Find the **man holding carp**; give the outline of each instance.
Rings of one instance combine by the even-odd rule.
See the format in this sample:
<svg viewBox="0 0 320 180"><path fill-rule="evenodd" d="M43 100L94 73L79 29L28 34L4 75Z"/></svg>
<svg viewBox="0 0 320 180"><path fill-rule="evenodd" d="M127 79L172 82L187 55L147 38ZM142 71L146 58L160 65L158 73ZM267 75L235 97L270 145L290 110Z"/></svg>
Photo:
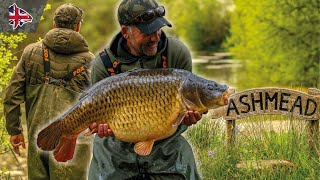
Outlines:
<svg viewBox="0 0 320 180"><path fill-rule="evenodd" d="M123 0L119 6L118 11L118 20L121 27L119 32L114 38L108 48L104 49L95 59L92 65L92 83L94 84L107 77L138 68L177 68L192 72L192 61L190 53L186 46L178 40L167 36L161 29L164 26L172 26L164 17L166 12L164 7L159 5L155 0ZM174 135L170 137L155 143L153 150L149 156L140 156L135 153L133 149L133 143L122 142L113 137L111 131L106 124L92 124L90 129L96 129L98 136L95 137L93 145L93 158L91 162L89 173L89 179L200 179L197 170L192 150L190 145L181 134L191 125L201 119L201 114L197 111L189 111L182 123ZM99 138L105 135L110 137Z"/></svg>

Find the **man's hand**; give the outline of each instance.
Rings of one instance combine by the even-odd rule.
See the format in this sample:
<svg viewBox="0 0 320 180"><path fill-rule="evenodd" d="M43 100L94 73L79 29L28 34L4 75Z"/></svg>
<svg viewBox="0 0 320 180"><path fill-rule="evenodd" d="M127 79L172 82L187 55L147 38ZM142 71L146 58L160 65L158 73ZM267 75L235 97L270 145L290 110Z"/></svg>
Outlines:
<svg viewBox="0 0 320 180"><path fill-rule="evenodd" d="M20 149L19 149L21 145L25 150L25 145L24 136L21 132L21 134L13 135L10 136L10 142L13 147L14 152L20 156L21 156Z"/></svg>
<svg viewBox="0 0 320 180"><path fill-rule="evenodd" d="M199 113L201 112L196 111L188 110L188 114L184 117L184 119L182 123L188 126L192 126L190 125L195 124L202 118L202 114ZM208 112L203 113L205 114Z"/></svg>
<svg viewBox="0 0 320 180"><path fill-rule="evenodd" d="M104 137L113 136L113 132L112 131L107 124L98 124L96 122L92 123L89 127L90 131L91 129L91 134L96 133L97 133L100 138Z"/></svg>

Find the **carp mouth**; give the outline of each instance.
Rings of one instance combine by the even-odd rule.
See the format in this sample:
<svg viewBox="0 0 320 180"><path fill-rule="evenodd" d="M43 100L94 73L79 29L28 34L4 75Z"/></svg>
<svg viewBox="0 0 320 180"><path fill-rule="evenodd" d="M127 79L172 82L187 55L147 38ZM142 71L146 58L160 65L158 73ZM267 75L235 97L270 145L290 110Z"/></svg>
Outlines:
<svg viewBox="0 0 320 180"><path fill-rule="evenodd" d="M235 93L235 89L233 88L228 88L222 95L222 97L224 105L228 105L229 101L230 94L231 95Z"/></svg>
<svg viewBox="0 0 320 180"><path fill-rule="evenodd" d="M222 97L224 105L227 105L229 101L228 101L230 94L227 92L223 94Z"/></svg>
<svg viewBox="0 0 320 180"><path fill-rule="evenodd" d="M213 109L218 108L222 106L228 105L229 101L229 98L231 94L234 94L234 89L231 89L229 88L224 91L222 92L221 93L220 95L210 99L206 99L208 100L200 103L204 104L203 106L208 108L209 109Z"/></svg>
<svg viewBox="0 0 320 180"><path fill-rule="evenodd" d="M230 88L228 89L224 92L223 93L218 99L217 105L220 106L228 105L229 101L229 99L230 95L234 94L235 90L236 89Z"/></svg>

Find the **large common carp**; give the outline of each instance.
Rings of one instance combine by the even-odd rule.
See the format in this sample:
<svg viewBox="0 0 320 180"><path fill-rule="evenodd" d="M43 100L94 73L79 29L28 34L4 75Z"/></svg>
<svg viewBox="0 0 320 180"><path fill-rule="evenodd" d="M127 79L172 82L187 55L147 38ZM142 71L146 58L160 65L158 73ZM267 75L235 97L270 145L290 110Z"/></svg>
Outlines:
<svg viewBox="0 0 320 180"><path fill-rule="evenodd" d="M139 69L107 78L99 82L89 89L81 99L68 111L64 115L44 129L38 134L37 143L41 149L49 151L54 150L54 156L57 161L63 162L72 159L78 134L88 128L93 122L102 123L107 123L113 132L115 137L122 141L135 143L134 150L139 155L145 156L151 153L154 142L168 137L173 135L189 110L196 110L202 113L210 109L228 104L228 87L225 85L220 85L215 82L204 79L184 70L174 69Z"/></svg>

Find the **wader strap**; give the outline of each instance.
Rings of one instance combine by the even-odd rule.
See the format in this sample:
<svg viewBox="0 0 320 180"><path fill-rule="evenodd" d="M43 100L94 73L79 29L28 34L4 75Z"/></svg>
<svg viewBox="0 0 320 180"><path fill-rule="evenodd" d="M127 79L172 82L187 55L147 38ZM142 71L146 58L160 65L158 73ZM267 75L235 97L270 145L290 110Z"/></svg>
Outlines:
<svg viewBox="0 0 320 180"><path fill-rule="evenodd" d="M87 69L85 65L83 65L81 66L73 71L73 72L67 74L63 79L65 81L69 81L75 77L86 69Z"/></svg>
<svg viewBox="0 0 320 180"><path fill-rule="evenodd" d="M166 69L168 65L167 60L167 48L168 50L167 45L166 47L162 53L161 53L162 67L162 68Z"/></svg>
<svg viewBox="0 0 320 180"><path fill-rule="evenodd" d="M99 53L99 55L104 65L107 70L107 71L110 76L115 76L113 75L117 74L121 73L120 66L120 61L116 60L112 63L111 59L106 50L105 48L103 51ZM161 58L162 68L167 68L168 65L167 60L167 45L166 47L162 53L161 54Z"/></svg>
<svg viewBox="0 0 320 180"><path fill-rule="evenodd" d="M75 77L86 69L88 68L84 65L81 66L77 68L73 71L69 73L62 79L56 79L52 77L49 76L50 70L50 66L49 49L43 44L42 43L43 53L43 60L44 68L45 78L44 83L47 84L58 84L62 86L64 86L65 85L67 81L69 81Z"/></svg>
<svg viewBox="0 0 320 180"><path fill-rule="evenodd" d="M112 63L112 62L107 52L106 53L106 49L103 50L103 51L99 53L100 58L101 58L104 65L107 70L107 71L110 76L115 76L113 75L117 74L121 73L120 66L120 61L116 60Z"/></svg>
<svg viewBox="0 0 320 180"><path fill-rule="evenodd" d="M49 49L43 44L42 43L43 55L43 60L44 70L45 78L44 83L47 84L49 83L49 79L50 67Z"/></svg>

